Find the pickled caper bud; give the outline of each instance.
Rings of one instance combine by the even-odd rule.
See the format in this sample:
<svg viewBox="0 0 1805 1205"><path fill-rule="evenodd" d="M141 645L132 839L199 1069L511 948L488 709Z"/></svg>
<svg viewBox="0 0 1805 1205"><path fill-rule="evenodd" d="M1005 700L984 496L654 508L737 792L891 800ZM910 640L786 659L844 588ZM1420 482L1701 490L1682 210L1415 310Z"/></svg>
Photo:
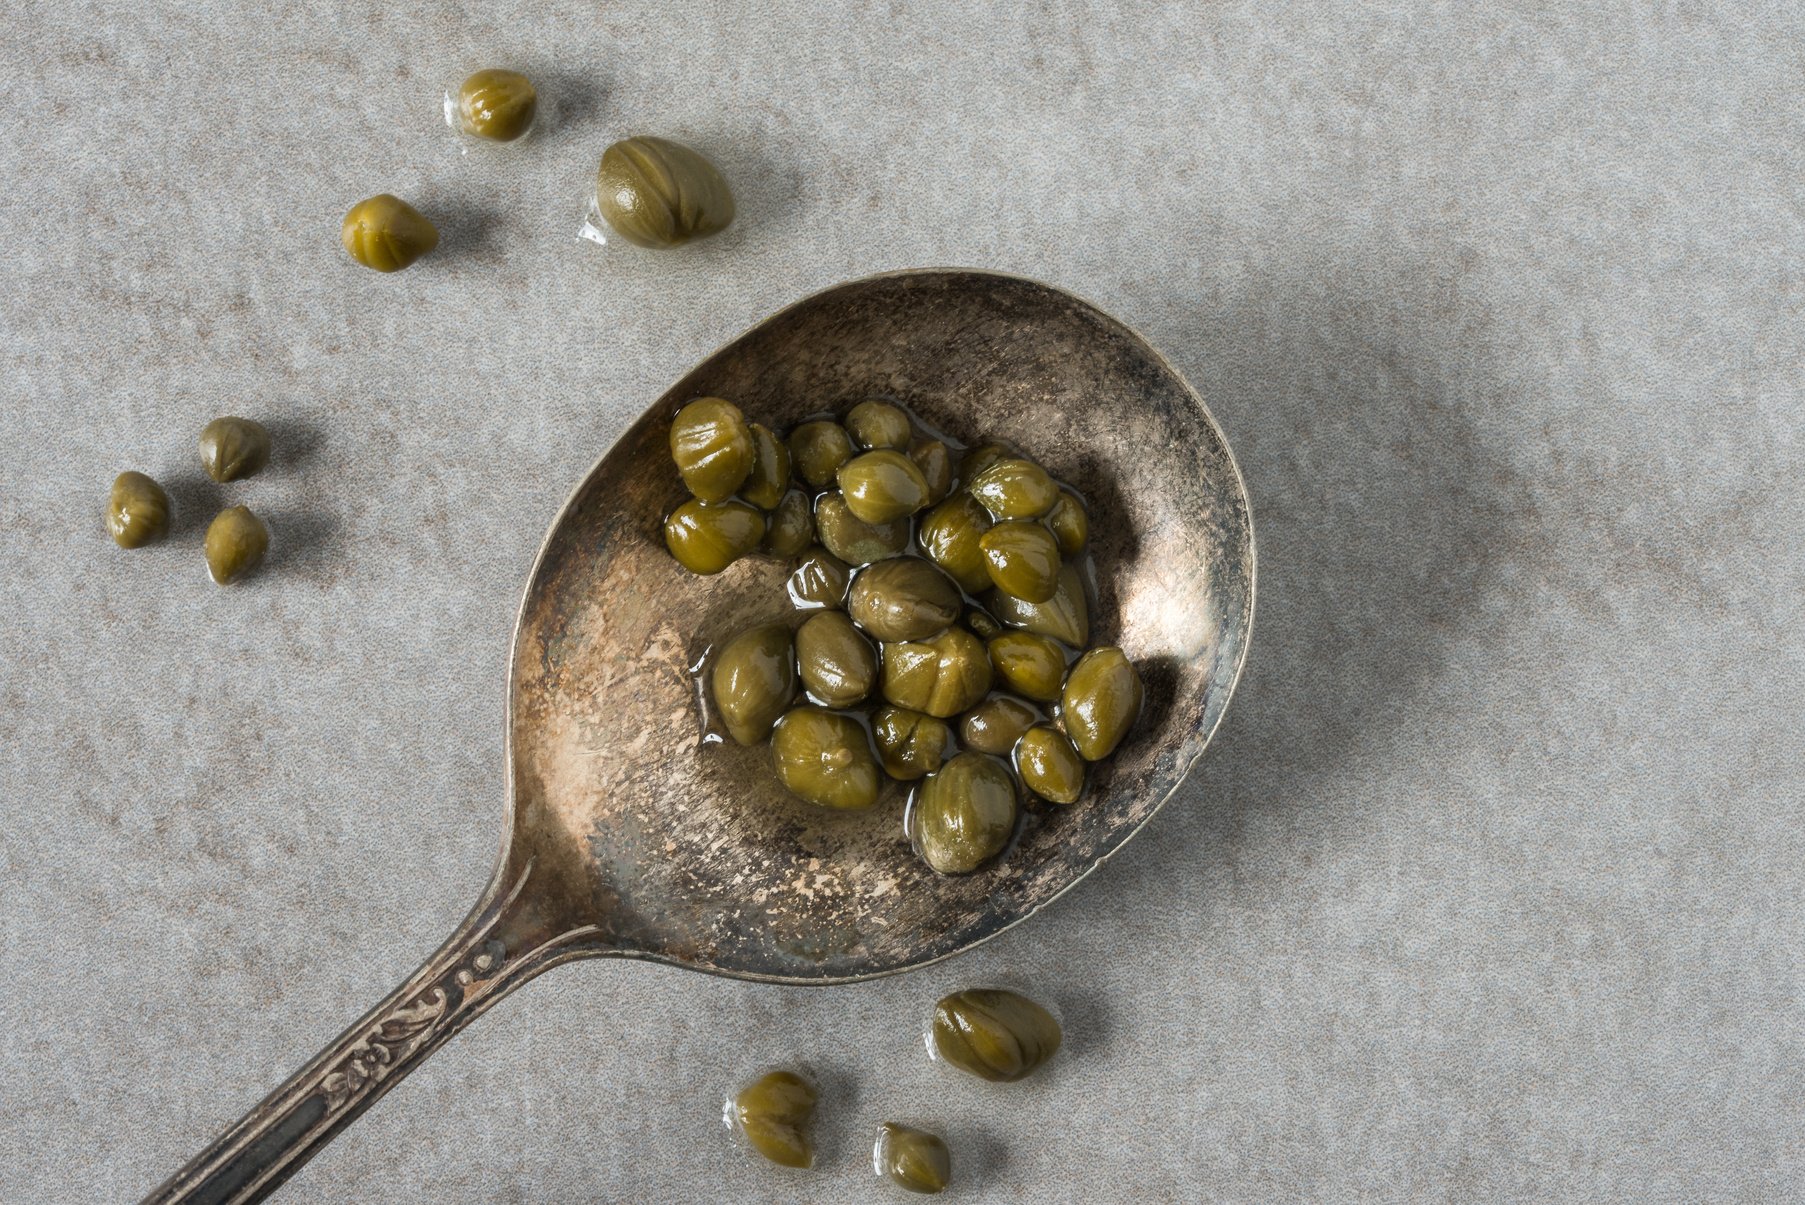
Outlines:
<svg viewBox="0 0 1805 1205"><path fill-rule="evenodd" d="M926 642L886 643L882 649L882 694L889 703L944 719L971 708L988 692L992 674L982 641L960 628L952 627Z"/></svg>
<svg viewBox="0 0 1805 1205"><path fill-rule="evenodd" d="M756 452L752 430L736 405L721 398L704 397L687 403L673 419L669 436L670 451L686 487L701 501L713 503L725 501L739 490L754 467Z"/></svg>
<svg viewBox="0 0 1805 1205"><path fill-rule="evenodd" d="M999 520L1033 519L1047 512L1059 498L1058 487L1041 467L1025 458L1000 459L973 478L967 489Z"/></svg>
<svg viewBox="0 0 1805 1205"><path fill-rule="evenodd" d="M789 490L768 517L767 528L760 547L774 556L787 557L799 555L814 543L815 525L806 495L799 490Z"/></svg>
<svg viewBox="0 0 1805 1205"><path fill-rule="evenodd" d="M993 695L970 710L961 719L960 732L963 743L968 749L1000 756L1008 756L1020 738L1035 724L1039 717L1028 705L1007 696Z"/></svg>
<svg viewBox="0 0 1805 1205"><path fill-rule="evenodd" d="M1084 763L1063 733L1048 725L1035 725L1023 734L1013 752L1016 770L1024 785L1035 794L1054 803L1067 804L1074 803L1082 792L1084 780Z"/></svg>
<svg viewBox="0 0 1805 1205"><path fill-rule="evenodd" d="M899 555L909 546L910 522L905 518L879 524L870 524L856 517L839 491L825 493L817 500L815 515L818 539L833 554L852 565L861 565Z"/></svg>
<svg viewBox="0 0 1805 1205"><path fill-rule="evenodd" d="M951 491L953 478L952 454L940 440L923 439L912 443L908 454L921 471L928 484L928 504L933 505L943 501Z"/></svg>
<svg viewBox="0 0 1805 1205"><path fill-rule="evenodd" d="M1071 668L1063 691L1060 706L1060 716L1077 752L1088 761L1098 761L1112 753L1137 719L1143 702L1143 687L1138 672L1120 648L1107 646L1087 651Z"/></svg>
<svg viewBox="0 0 1805 1205"><path fill-rule="evenodd" d="M895 1123L885 1123L880 1127L874 1148L873 1158L875 1171L906 1191L928 1195L941 1193L950 1181L951 1159L947 1144L937 1135Z"/></svg>
<svg viewBox="0 0 1805 1205"><path fill-rule="evenodd" d="M962 493L945 500L931 510L921 521L918 536L923 554L940 566L968 593L977 594L989 588L991 583L980 539L992 524L988 513L971 495Z"/></svg>
<svg viewBox="0 0 1805 1205"><path fill-rule="evenodd" d="M852 583L847 607L854 622L881 641L892 642L925 640L947 629L959 615L962 601L957 585L943 572L925 559L901 557L880 561L860 571Z"/></svg>
<svg viewBox="0 0 1805 1205"><path fill-rule="evenodd" d="M911 709L886 706L878 709L873 718L873 731L883 768L893 778L905 781L915 780L940 769L951 744L951 728L942 720Z"/></svg>
<svg viewBox="0 0 1805 1205"><path fill-rule="evenodd" d="M711 676L712 696L731 737L742 746L763 742L796 695L797 677L790 631L781 625L767 625L741 633L720 649Z"/></svg>
<svg viewBox="0 0 1805 1205"><path fill-rule="evenodd" d="M691 148L664 138L640 136L616 142L603 153L597 177L596 204L609 225L627 241L648 248L670 248L717 233L730 225L736 211L730 189L712 162Z"/></svg>
<svg viewBox="0 0 1805 1205"><path fill-rule="evenodd" d="M439 235L433 223L410 205L389 194L380 194L360 202L348 212L342 225L341 238L346 251L361 264L379 272L390 273L406 268L438 246Z"/></svg>
<svg viewBox="0 0 1805 1205"><path fill-rule="evenodd" d="M1074 647L1083 647L1089 640L1088 605L1082 580L1075 566L1068 561L1060 570L1054 597L1044 603L1032 603L1000 591L994 592L986 602L992 614L1005 623L1056 639Z"/></svg>
<svg viewBox="0 0 1805 1205"><path fill-rule="evenodd" d="M249 419L227 416L214 419L203 428L199 442L201 456L205 470L214 481L223 483L254 475L267 464L271 446L270 434L262 424Z"/></svg>
<svg viewBox="0 0 1805 1205"><path fill-rule="evenodd" d="M110 489L107 513L107 528L115 542L123 548L132 549L162 538L169 528L170 504L167 494L157 482L146 474L128 470L117 476Z"/></svg>
<svg viewBox="0 0 1805 1205"><path fill-rule="evenodd" d="M928 494L927 482L920 469L907 455L893 450L882 449L861 454L844 464L837 473L837 480L848 507L856 517L869 524L879 524L907 518L926 505Z"/></svg>
<svg viewBox="0 0 1805 1205"><path fill-rule="evenodd" d="M938 873L950 875L971 873L1002 852L1014 832L1019 809L1012 775L1000 762L981 753L967 752L955 756L922 783L909 815L910 836L922 858Z"/></svg>
<svg viewBox="0 0 1805 1205"><path fill-rule="evenodd" d="M1030 603L1045 603L1052 599L1057 589L1061 562L1056 540L1046 527L1036 522L1012 520L997 523L985 532L979 541L989 579L1000 592Z"/></svg>
<svg viewBox="0 0 1805 1205"><path fill-rule="evenodd" d="M772 733L771 749L777 774L784 787L808 803L835 810L861 810L876 802L881 775L865 730L854 718L806 705L792 710L779 719Z"/></svg>
<svg viewBox="0 0 1805 1205"><path fill-rule="evenodd" d="M1006 630L996 619L980 608L974 606L966 609L963 618L966 627L981 639L988 641L1004 634Z"/></svg>
<svg viewBox="0 0 1805 1205"><path fill-rule="evenodd" d="M1066 668L1064 651L1056 641L1043 635L1020 631L1002 633L987 642L988 655L995 675L1004 687L1028 698L1043 702L1053 702L1059 699Z"/></svg>
<svg viewBox="0 0 1805 1205"><path fill-rule="evenodd" d="M268 527L246 507L241 505L221 511L210 524L204 538L204 551L210 575L217 584L226 585L248 575L261 564L269 544Z"/></svg>
<svg viewBox="0 0 1805 1205"><path fill-rule="evenodd" d="M825 549L816 548L804 558L788 579L787 591L793 603L798 609L841 608L844 604L851 573L850 567Z"/></svg>
<svg viewBox="0 0 1805 1205"><path fill-rule="evenodd" d="M965 453L960 466L961 480L968 486L987 469L1001 460L1018 457L1019 453L1012 445L1005 441L992 441L969 450Z"/></svg>
<svg viewBox="0 0 1805 1205"><path fill-rule="evenodd" d="M758 546L765 532L765 518L757 509L737 500L711 504L693 498L677 507L666 520L663 528L666 545L677 561L692 572L703 575L717 574Z"/></svg>
<svg viewBox="0 0 1805 1205"><path fill-rule="evenodd" d="M912 424L907 414L900 407L878 400L868 400L853 407L844 418L845 427L859 447L866 450L881 449L907 449L912 439Z"/></svg>
<svg viewBox="0 0 1805 1205"><path fill-rule="evenodd" d="M775 510L789 486L791 471L790 455L787 446L771 431L759 423L748 423L753 451L751 469L738 491L745 500L765 510Z"/></svg>
<svg viewBox="0 0 1805 1205"><path fill-rule="evenodd" d="M863 701L871 692L877 680L878 664L877 650L844 613L839 611L822 611L810 617L796 633L795 650L802 683L812 698L826 707L844 709Z"/></svg>
<svg viewBox="0 0 1805 1205"><path fill-rule="evenodd" d="M1034 1072L1057 1052L1063 1039L1059 1022L1051 1013L1026 997L1002 988L972 988L946 996L935 1005L931 1033L935 1053L948 1064L991 1082L1015 1082Z"/></svg>
<svg viewBox="0 0 1805 1205"><path fill-rule="evenodd" d="M817 1102L816 1088L802 1077L789 1071L773 1071L746 1086L735 1095L732 1108L735 1125L755 1151L770 1161L786 1167L809 1168L813 1161L813 1150L808 1131Z"/></svg>
<svg viewBox="0 0 1805 1205"><path fill-rule="evenodd" d="M1061 553L1065 556L1075 556L1084 550L1088 542L1088 518L1083 505L1071 492L1062 490L1058 499L1044 517L1044 521L1055 538Z"/></svg>
<svg viewBox="0 0 1805 1205"><path fill-rule="evenodd" d="M831 421L818 420L801 424L790 433L788 444L795 472L804 482L818 489L832 483L839 468L853 457L854 449L851 437L843 427Z"/></svg>
<svg viewBox="0 0 1805 1205"><path fill-rule="evenodd" d="M469 135L497 142L513 141L530 132L538 109L536 89L526 77L516 72L499 69L487 69L475 73L464 80L457 95L457 117L460 128Z"/></svg>

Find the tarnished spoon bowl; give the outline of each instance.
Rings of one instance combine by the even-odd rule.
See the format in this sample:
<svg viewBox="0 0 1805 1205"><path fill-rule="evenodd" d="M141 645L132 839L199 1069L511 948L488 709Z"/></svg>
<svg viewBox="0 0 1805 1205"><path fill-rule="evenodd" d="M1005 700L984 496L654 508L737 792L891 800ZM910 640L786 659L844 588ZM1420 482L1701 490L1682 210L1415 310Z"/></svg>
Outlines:
<svg viewBox="0 0 1805 1205"><path fill-rule="evenodd" d="M550 530L528 584L515 633L509 688L508 826L495 879L458 933L411 979L152 1196L151 1201L258 1200L442 1042L515 987L555 963L585 956L632 957L777 984L832 984L889 974L955 955L1027 917L1072 886L1131 837L1178 787L1221 719L1245 656L1254 602L1254 552L1247 497L1228 446L1195 391L1134 332L1074 296L1029 280L978 271L924 269L840 284L781 311L707 358L646 410L578 487ZM668 422L685 400L723 395L772 428L876 394L900 398L931 424L966 442L1006 436L1089 497L1098 583L1092 642L1118 642L1141 669L1148 691L1142 723L1112 759L1093 768L1092 790L1078 805L1031 817L1016 845L996 866L964 878L940 878L912 853L897 809L833 815L792 800L777 785L764 750L705 743L691 667L707 645L787 610L783 565L752 557L709 579L688 574L663 549L660 518L684 495L667 453Z"/></svg>

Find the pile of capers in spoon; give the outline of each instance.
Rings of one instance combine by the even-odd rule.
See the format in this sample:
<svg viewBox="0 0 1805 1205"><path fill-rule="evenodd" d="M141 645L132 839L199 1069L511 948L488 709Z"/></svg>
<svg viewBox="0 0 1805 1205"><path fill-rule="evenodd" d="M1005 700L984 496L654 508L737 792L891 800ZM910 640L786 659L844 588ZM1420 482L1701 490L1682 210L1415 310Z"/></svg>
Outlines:
<svg viewBox="0 0 1805 1205"><path fill-rule="evenodd" d="M965 449L925 427L894 402L875 399L855 404L842 418L806 421L782 438L722 398L701 398L684 405L672 422L669 447L690 497L667 515L663 536L674 558L697 574L715 574L753 552L797 560L787 590L802 619L754 627L723 643L710 659L708 691L729 737L745 746L770 740L777 777L794 796L825 809L862 810L877 804L885 778L917 784L904 819L913 846L941 874L973 873L1003 853L1017 829L1022 796L1068 806L1084 792L1085 764L1110 756L1139 715L1144 690L1134 665L1117 646L1089 647L1089 518L1080 495L1005 442Z"/></svg>

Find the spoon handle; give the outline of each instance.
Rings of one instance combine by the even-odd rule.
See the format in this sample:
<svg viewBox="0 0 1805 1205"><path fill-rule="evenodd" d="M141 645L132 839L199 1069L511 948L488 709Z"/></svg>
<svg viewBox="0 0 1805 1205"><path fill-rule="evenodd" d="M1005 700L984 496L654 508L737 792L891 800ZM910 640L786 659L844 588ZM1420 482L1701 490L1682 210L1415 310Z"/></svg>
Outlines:
<svg viewBox="0 0 1805 1205"><path fill-rule="evenodd" d="M275 1190L321 1148L436 1049L491 1006L546 968L575 955L567 941L534 937L519 897L526 875L508 891L494 886L448 941L403 984L147 1198L144 1205L210 1205L260 1201Z"/></svg>

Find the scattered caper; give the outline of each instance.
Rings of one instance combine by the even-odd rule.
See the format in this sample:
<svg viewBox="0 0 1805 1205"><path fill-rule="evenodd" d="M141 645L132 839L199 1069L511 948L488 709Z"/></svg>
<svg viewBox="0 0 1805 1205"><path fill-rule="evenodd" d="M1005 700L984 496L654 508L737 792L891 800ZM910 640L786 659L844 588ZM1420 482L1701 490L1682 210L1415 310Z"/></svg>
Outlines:
<svg viewBox="0 0 1805 1205"><path fill-rule="evenodd" d="M992 465L1004 459L1018 457L1018 451L1006 441L991 441L966 452L960 466L961 479L968 486Z"/></svg>
<svg viewBox="0 0 1805 1205"><path fill-rule="evenodd" d="M959 714L981 701L991 685L991 669L981 641L961 628L952 627L925 642L886 643L882 648L882 695L889 703L943 718Z"/></svg>
<svg viewBox="0 0 1805 1205"><path fill-rule="evenodd" d="M870 641L842 611L821 611L810 617L796 633L795 649L801 680L811 697L824 706L843 709L863 701L871 692L877 680L878 668L877 652Z"/></svg>
<svg viewBox="0 0 1805 1205"><path fill-rule="evenodd" d="M843 427L831 421L818 420L801 424L789 435L788 444L796 473L811 487L821 488L831 483L840 467L852 457L854 449L851 437Z"/></svg>
<svg viewBox="0 0 1805 1205"><path fill-rule="evenodd" d="M1052 599L1057 589L1061 562L1056 540L1045 526L1033 521L1012 520L996 523L979 540L989 579L1000 592L1030 603L1045 603Z"/></svg>
<svg viewBox="0 0 1805 1205"><path fill-rule="evenodd" d="M981 753L967 752L957 755L923 781L910 812L910 836L923 859L940 874L955 875L973 872L1003 851L1015 830L1018 808L1013 778L1000 762Z"/></svg>
<svg viewBox="0 0 1805 1205"><path fill-rule="evenodd" d="M791 710L778 720L772 733L771 748L777 775L786 788L806 802L834 810L861 810L876 802L881 777L866 732L854 718L808 705Z"/></svg>
<svg viewBox="0 0 1805 1205"><path fill-rule="evenodd" d="M884 769L893 778L904 781L915 780L940 769L951 744L951 728L942 720L911 709L887 706L877 709L873 721L873 732Z"/></svg>
<svg viewBox="0 0 1805 1205"><path fill-rule="evenodd" d="M732 222L735 211L733 194L715 166L698 152L679 143L658 137L638 136L613 143L602 155L597 180L596 199L599 210L610 226L630 243L649 248L670 248L720 232Z"/></svg>
<svg viewBox="0 0 1805 1205"><path fill-rule="evenodd" d="M753 469L756 456L753 432L737 406L721 398L705 397L686 403L673 419L669 435L670 451L686 487L703 502L716 503L725 501L739 490Z"/></svg>
<svg viewBox="0 0 1805 1205"><path fill-rule="evenodd" d="M868 523L856 516L841 493L835 491L824 494L817 500L815 515L818 539L831 552L850 564L861 565L899 555L908 548L910 523L906 518L878 524Z"/></svg>
<svg viewBox="0 0 1805 1205"><path fill-rule="evenodd" d="M1083 582L1075 566L1068 562L1060 570L1054 597L1043 603L1032 603L1000 591L992 592L987 604L991 612L1004 623L1059 640L1071 646L1081 648L1089 641L1088 605Z"/></svg>
<svg viewBox="0 0 1805 1205"><path fill-rule="evenodd" d="M1143 688L1139 674L1120 648L1109 646L1089 650L1073 665L1062 694L1059 714L1077 752L1088 761L1098 761L1112 753L1137 719L1143 702Z"/></svg>
<svg viewBox="0 0 1805 1205"><path fill-rule="evenodd" d="M261 564L269 544L269 532L267 526L245 506L240 505L221 511L210 524L204 538L204 549L210 575L217 584L225 585L240 579L253 571Z"/></svg>
<svg viewBox="0 0 1805 1205"><path fill-rule="evenodd" d="M458 123L469 135L497 142L513 141L528 133L533 125L537 109L537 91L527 77L516 72L499 69L486 69L470 75L460 87L457 100Z"/></svg>
<svg viewBox="0 0 1805 1205"><path fill-rule="evenodd" d="M927 504L928 485L919 467L905 454L888 448L862 453L845 464L837 472L837 480L847 505L854 515L866 523L879 524L907 518Z"/></svg>
<svg viewBox="0 0 1805 1205"><path fill-rule="evenodd" d="M753 450L752 468L739 489L744 500L763 509L772 510L778 505L789 485L791 470L790 455L787 447L771 430L753 421L748 424Z"/></svg>
<svg viewBox="0 0 1805 1205"><path fill-rule="evenodd" d="M841 608L844 604L851 573L850 567L825 549L815 548L806 555L788 579L787 591L794 605L800 609Z"/></svg>
<svg viewBox="0 0 1805 1205"><path fill-rule="evenodd" d="M991 1082L1015 1082L1034 1072L1057 1052L1063 1039L1059 1022L1051 1013L1023 995L1000 988L973 988L943 997L935 1006L931 1031L935 1053L948 1064Z"/></svg>
<svg viewBox="0 0 1805 1205"><path fill-rule="evenodd" d="M718 653L712 675L712 695L731 737L741 745L754 745L766 739L777 719L787 710L796 693L797 677L790 630L775 624L752 629L732 638Z"/></svg>
<svg viewBox="0 0 1805 1205"><path fill-rule="evenodd" d="M1041 467L1025 458L1000 459L973 478L967 489L999 520L1035 519L1050 509L1059 497L1058 487Z"/></svg>
<svg viewBox="0 0 1805 1205"><path fill-rule="evenodd" d="M170 514L169 498L161 486L149 476L135 471L126 471L117 476L110 489L107 513L107 528L115 542L123 548L132 549L162 538L168 530Z"/></svg>
<svg viewBox="0 0 1805 1205"><path fill-rule="evenodd" d="M907 414L900 407L878 400L869 400L854 406L845 416L844 425L860 448L867 450L878 449L904 449L909 446L912 434L912 424Z"/></svg>
<svg viewBox="0 0 1805 1205"><path fill-rule="evenodd" d="M962 601L957 585L942 571L929 562L918 558L893 558L877 562L860 571L853 581L847 605L853 620L879 640L889 642L925 640L948 628L958 616Z"/></svg>
<svg viewBox="0 0 1805 1205"><path fill-rule="evenodd" d="M1088 519L1084 506L1072 492L1061 490L1058 499L1043 519L1054 535L1061 553L1068 557L1075 556L1082 552L1088 543Z"/></svg>
<svg viewBox="0 0 1805 1205"><path fill-rule="evenodd" d="M1019 739L1036 723L1038 716L1031 708L1017 700L1004 695L993 695L970 710L961 718L960 733L965 746L976 751L1001 756L1008 756Z"/></svg>
<svg viewBox="0 0 1805 1205"><path fill-rule="evenodd" d="M205 471L214 481L223 483L254 475L267 464L272 442L266 427L253 420L237 417L227 416L214 419L203 428L199 441L200 453Z"/></svg>
<svg viewBox="0 0 1805 1205"><path fill-rule="evenodd" d="M711 504L692 498L676 508L666 520L663 531L667 547L678 562L691 571L703 575L717 574L758 546L765 532L765 518L757 509L737 500Z"/></svg>
<svg viewBox="0 0 1805 1205"><path fill-rule="evenodd" d="M1007 688L1028 698L1043 702L1053 702L1059 698L1065 672L1065 655L1059 644L1051 638L1030 632L1004 632L992 638L987 643L988 656L997 677Z"/></svg>
<svg viewBox="0 0 1805 1205"><path fill-rule="evenodd" d="M884 1123L879 1130L874 1149L874 1167L877 1173L907 1191L927 1195L942 1193L950 1181L951 1157L946 1142L935 1134L894 1123Z"/></svg>
<svg viewBox="0 0 1805 1205"><path fill-rule="evenodd" d="M770 1161L786 1167L809 1168L813 1161L813 1150L808 1131L817 1102L817 1089L803 1077L789 1071L773 1071L739 1090L733 1101L733 1115L737 1127L755 1151Z"/></svg>
<svg viewBox="0 0 1805 1205"><path fill-rule="evenodd" d="M1082 792L1084 780L1084 763L1066 736L1050 725L1035 725L1023 734L1015 749L1014 758L1017 772L1025 786L1037 795L1054 803L1067 804L1075 802Z"/></svg>
<svg viewBox="0 0 1805 1205"><path fill-rule="evenodd" d="M953 480L953 471L951 455L945 444L938 440L924 439L912 443L908 454L921 471L928 484L928 505L938 504L950 493Z"/></svg>
<svg viewBox="0 0 1805 1205"><path fill-rule="evenodd" d="M940 566L968 593L976 594L989 588L991 584L980 539L992 523L988 512L970 495L962 493L945 500L929 511L920 524L918 536L923 554Z"/></svg>
<svg viewBox="0 0 1805 1205"><path fill-rule="evenodd" d="M796 556L806 550L815 540L815 523L806 495L801 490L789 490L768 517L767 529L761 544L763 550L775 556L784 557Z"/></svg>
<svg viewBox="0 0 1805 1205"><path fill-rule="evenodd" d="M404 269L435 248L440 236L432 222L410 205L389 194L380 194L360 202L348 212L342 225L341 238L346 251L361 264L374 270L387 273Z"/></svg>

